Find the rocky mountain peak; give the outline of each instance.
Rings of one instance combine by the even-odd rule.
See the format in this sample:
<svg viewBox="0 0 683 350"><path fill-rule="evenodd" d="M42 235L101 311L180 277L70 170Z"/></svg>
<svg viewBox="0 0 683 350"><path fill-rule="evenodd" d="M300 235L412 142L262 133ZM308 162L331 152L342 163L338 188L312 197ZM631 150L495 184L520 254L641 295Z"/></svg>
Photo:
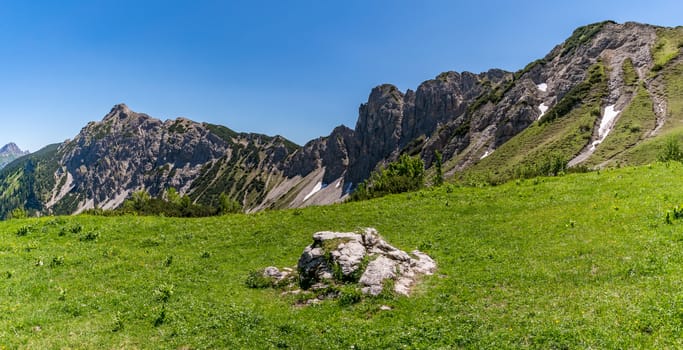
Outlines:
<svg viewBox="0 0 683 350"><path fill-rule="evenodd" d="M28 151L22 151L15 143L11 142L0 148L0 169L7 165L15 159L20 157L29 153Z"/></svg>
<svg viewBox="0 0 683 350"><path fill-rule="evenodd" d="M124 119L129 116L132 112L126 104L122 103L113 106L113 107L110 111L103 119L103 121L109 120L112 119Z"/></svg>
<svg viewBox="0 0 683 350"><path fill-rule="evenodd" d="M23 155L29 153L26 151L22 151L15 143L11 142L0 148L0 154L6 154Z"/></svg>
<svg viewBox="0 0 683 350"><path fill-rule="evenodd" d="M121 103L114 106L108 114L100 122L94 124L101 124L105 125L109 128L113 127L116 130L120 130L123 128L136 128L142 124L148 123L157 124L163 123L161 121L143 113L138 113L132 110L125 104Z"/></svg>

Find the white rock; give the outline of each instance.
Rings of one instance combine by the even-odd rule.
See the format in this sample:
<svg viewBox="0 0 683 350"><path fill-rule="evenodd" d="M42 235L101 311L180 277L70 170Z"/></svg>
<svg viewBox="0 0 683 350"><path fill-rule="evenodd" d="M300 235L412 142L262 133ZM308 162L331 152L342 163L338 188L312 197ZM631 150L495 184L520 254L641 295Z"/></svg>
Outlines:
<svg viewBox="0 0 683 350"><path fill-rule="evenodd" d="M430 257L428 255L417 250L415 250L410 253L414 256L418 258L415 262L414 269L418 272L427 275L432 275L436 270L436 262Z"/></svg>

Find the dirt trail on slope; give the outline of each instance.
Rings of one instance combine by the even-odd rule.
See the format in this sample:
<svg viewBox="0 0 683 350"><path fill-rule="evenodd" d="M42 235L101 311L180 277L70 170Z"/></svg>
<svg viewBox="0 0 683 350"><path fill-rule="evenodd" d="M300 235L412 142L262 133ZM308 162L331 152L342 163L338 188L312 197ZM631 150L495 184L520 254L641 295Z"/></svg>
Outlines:
<svg viewBox="0 0 683 350"><path fill-rule="evenodd" d="M648 133L645 137L652 137L657 135L667 120L667 113L668 107L666 98L663 96L666 96L664 78L660 75L655 78L645 82L645 86L653 103L653 108L656 118L656 127Z"/></svg>

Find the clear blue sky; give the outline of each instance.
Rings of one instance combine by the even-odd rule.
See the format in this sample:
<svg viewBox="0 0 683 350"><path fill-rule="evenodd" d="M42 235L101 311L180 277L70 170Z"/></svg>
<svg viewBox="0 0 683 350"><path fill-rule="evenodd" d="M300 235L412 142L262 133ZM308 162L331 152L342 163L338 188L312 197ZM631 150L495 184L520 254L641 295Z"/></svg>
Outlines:
<svg viewBox="0 0 683 350"><path fill-rule="evenodd" d="M359 104L365 101L372 87L385 82L396 84L400 89L416 88L419 83L447 70L480 72L496 67L514 71L542 56L569 36L575 27L603 20L636 21L668 26L683 25L683 6L680 1L593 1L465 1L449 0L238 1L59 0L0 0L0 145L12 141L32 152L47 144L74 137L87 122L100 120L114 104L124 102L134 110L163 119L181 117L221 124L237 130L282 135L300 144L329 132L340 123L354 128Z"/></svg>

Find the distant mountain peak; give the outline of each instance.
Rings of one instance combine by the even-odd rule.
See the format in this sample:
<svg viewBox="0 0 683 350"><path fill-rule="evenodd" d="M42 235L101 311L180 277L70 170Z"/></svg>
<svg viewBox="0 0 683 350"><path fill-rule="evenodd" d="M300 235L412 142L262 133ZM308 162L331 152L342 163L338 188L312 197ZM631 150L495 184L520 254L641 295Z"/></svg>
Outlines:
<svg viewBox="0 0 683 350"><path fill-rule="evenodd" d="M4 167L15 159L20 157L29 153L28 151L22 151L15 143L11 142L0 148L0 169Z"/></svg>
<svg viewBox="0 0 683 350"><path fill-rule="evenodd" d="M0 148L0 154L10 153L17 154L26 154L27 152L21 150L14 142L11 142Z"/></svg>

